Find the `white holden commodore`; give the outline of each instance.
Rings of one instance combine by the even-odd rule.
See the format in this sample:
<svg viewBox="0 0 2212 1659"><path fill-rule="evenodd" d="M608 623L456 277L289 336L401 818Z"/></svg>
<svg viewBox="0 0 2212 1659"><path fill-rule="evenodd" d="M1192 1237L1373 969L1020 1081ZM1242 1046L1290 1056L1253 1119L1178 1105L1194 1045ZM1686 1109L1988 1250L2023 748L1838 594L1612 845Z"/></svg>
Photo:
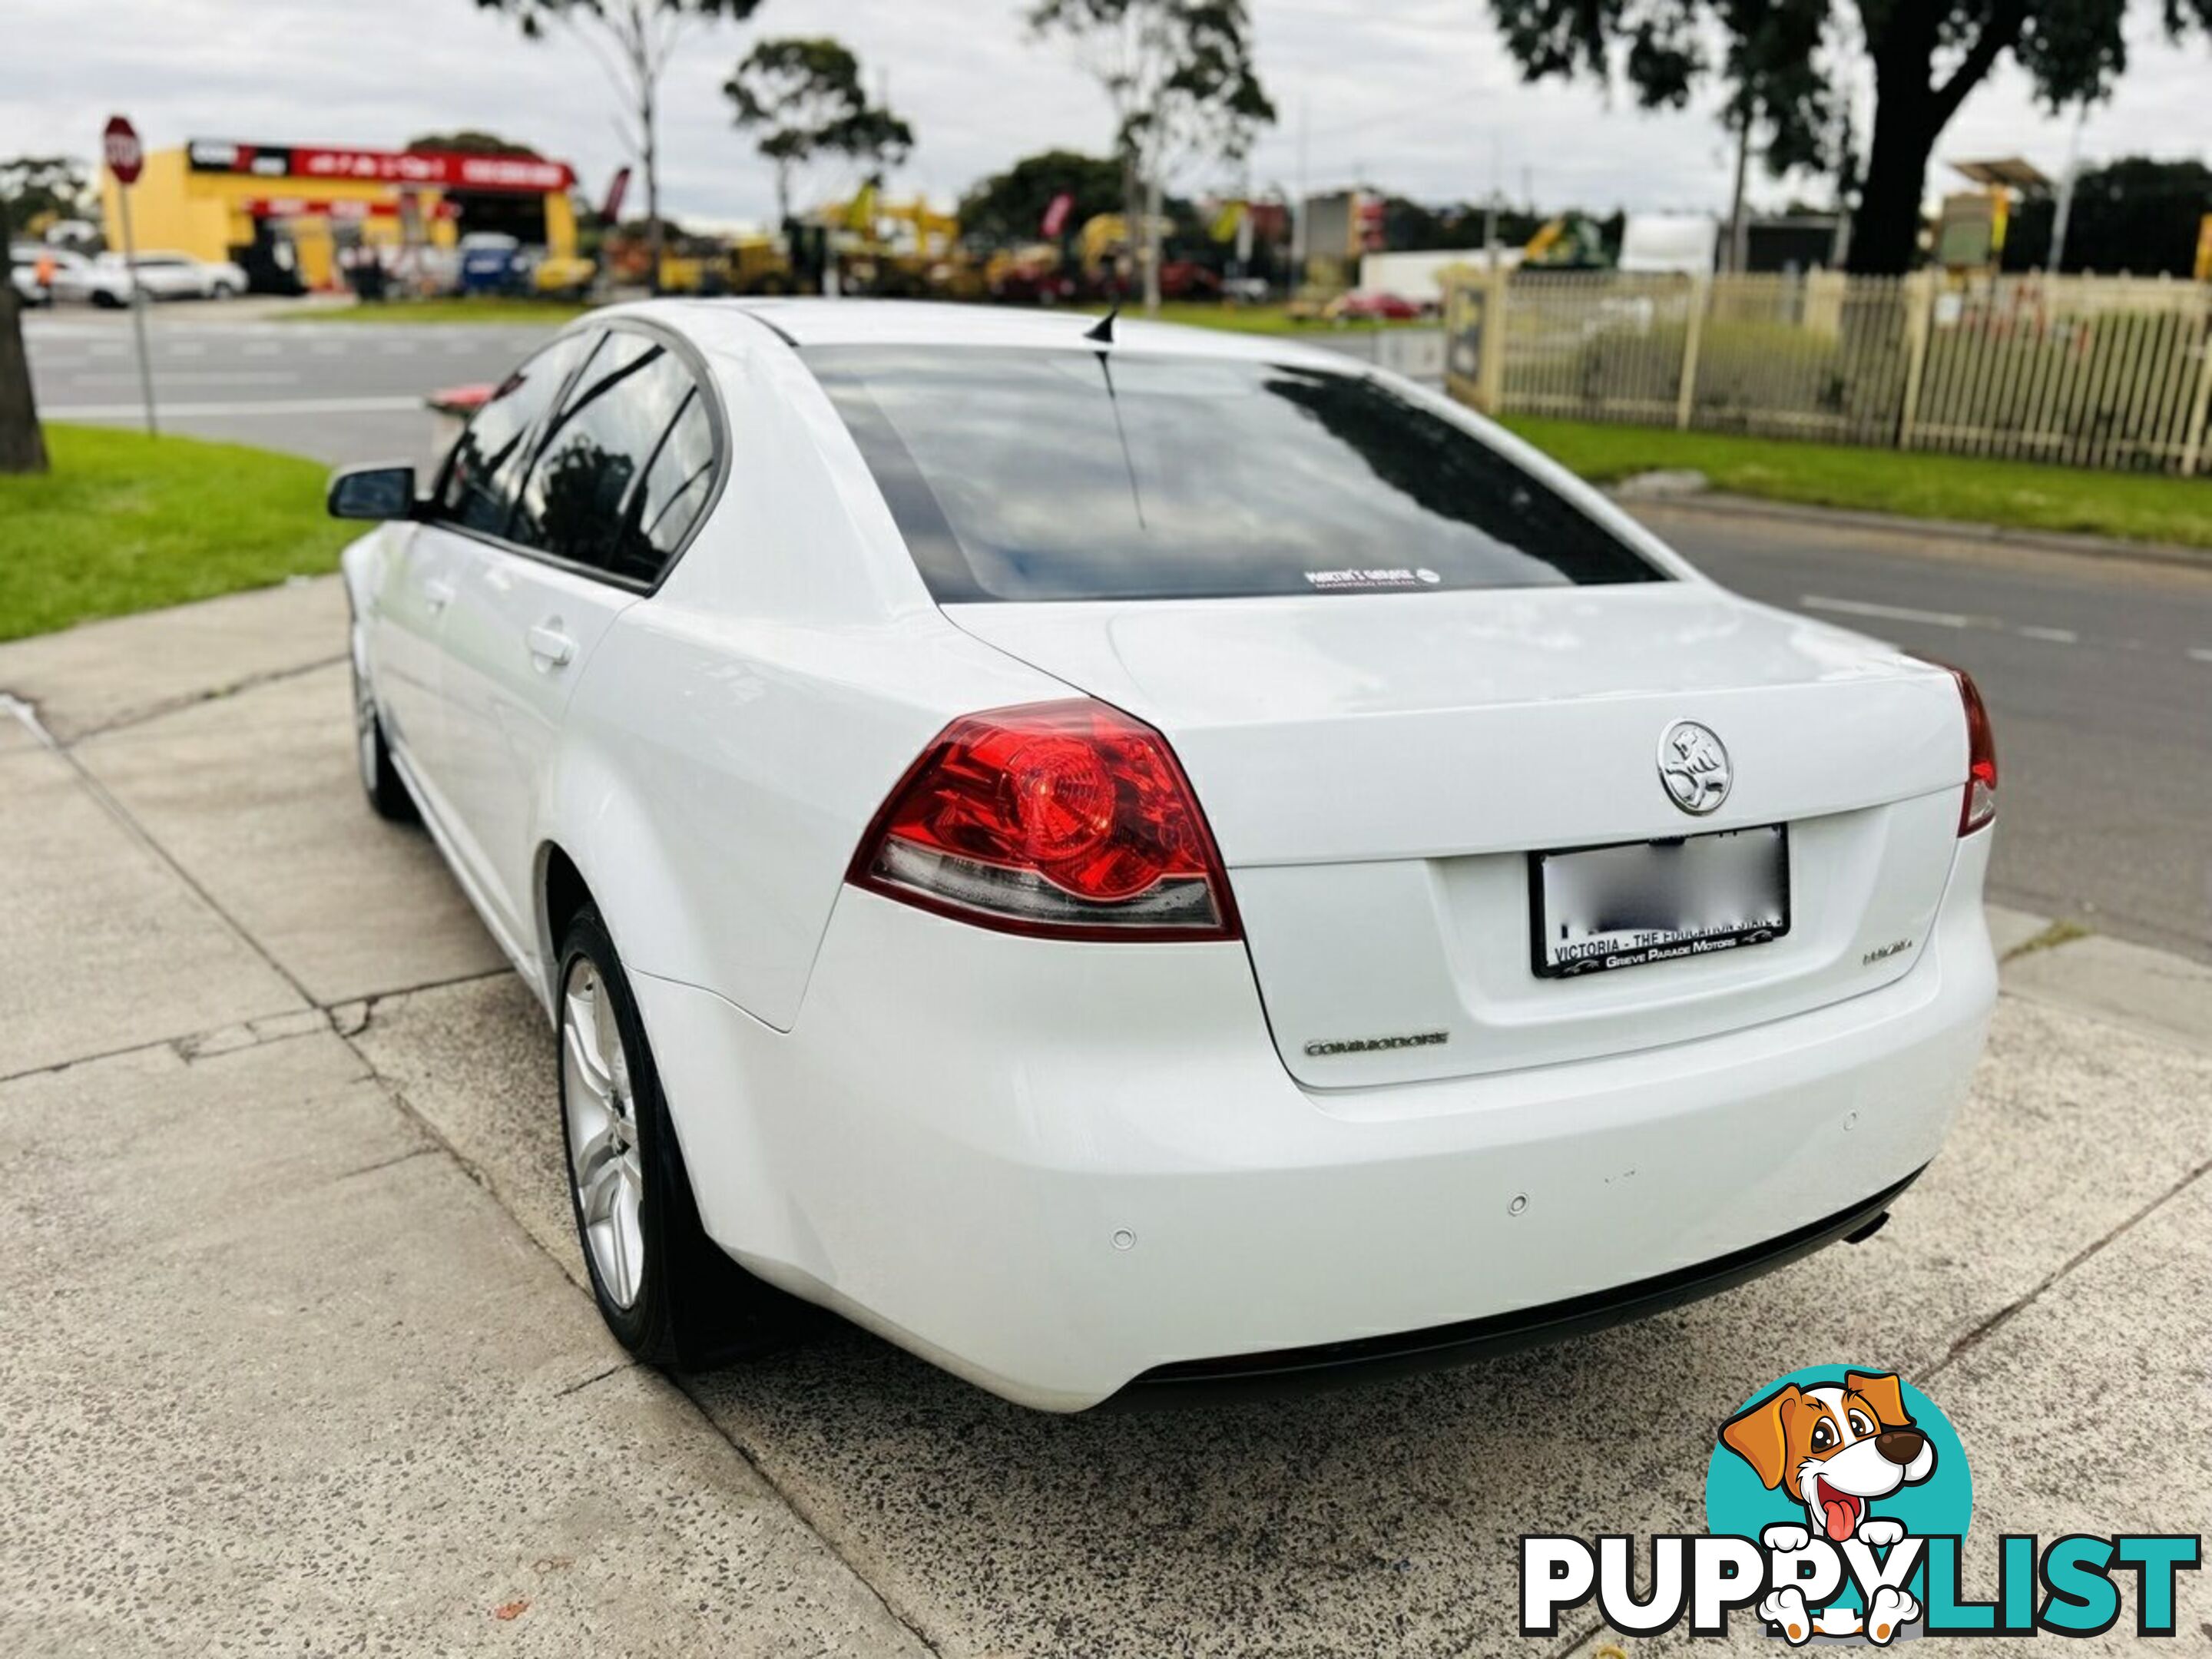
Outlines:
<svg viewBox="0 0 2212 1659"><path fill-rule="evenodd" d="M597 313L532 356L483 406L424 494L406 469L358 469L333 481L333 511L386 521L346 551L362 777L379 811L420 817L556 1027L568 1178L593 1291L614 1335L644 1358L692 1365L772 1342L815 1303L1011 1400L1055 1410L1462 1359L1669 1307L1871 1227L1938 1150L1982 1045L1996 980L1981 905L1996 774L1988 720L1965 675L1724 592L1561 468L1447 400L1330 353L1277 340L970 307L783 301L662 302Z"/></svg>

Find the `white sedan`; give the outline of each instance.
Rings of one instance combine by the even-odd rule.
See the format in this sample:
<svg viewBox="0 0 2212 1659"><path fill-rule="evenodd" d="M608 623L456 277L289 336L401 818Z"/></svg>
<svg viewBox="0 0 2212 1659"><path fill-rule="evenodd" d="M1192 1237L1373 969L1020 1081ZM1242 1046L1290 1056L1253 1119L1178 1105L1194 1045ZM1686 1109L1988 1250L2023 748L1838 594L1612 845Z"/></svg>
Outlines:
<svg viewBox="0 0 2212 1659"><path fill-rule="evenodd" d="M249 281L243 268L230 261L205 261L177 252L148 252L130 261L119 253L107 252L58 273L52 287L55 299L88 301L104 307L119 307L129 304L135 283L149 301L185 298L229 300L246 293Z"/></svg>
<svg viewBox="0 0 2212 1659"><path fill-rule="evenodd" d="M1056 315L886 302L665 301L599 313L557 337L498 387L423 494L407 468L357 469L333 481L334 512L386 521L346 551L362 777L380 811L420 817L556 1028L570 1188L599 1306L622 1343L652 1361L693 1364L775 1341L815 1303L1012 1400L1052 1410L1468 1358L1674 1305L1873 1225L1939 1149L1982 1045L1996 980L1981 905L1996 778L1988 721L1965 675L1723 591L1600 496L1500 429L1410 384L1295 343Z"/></svg>

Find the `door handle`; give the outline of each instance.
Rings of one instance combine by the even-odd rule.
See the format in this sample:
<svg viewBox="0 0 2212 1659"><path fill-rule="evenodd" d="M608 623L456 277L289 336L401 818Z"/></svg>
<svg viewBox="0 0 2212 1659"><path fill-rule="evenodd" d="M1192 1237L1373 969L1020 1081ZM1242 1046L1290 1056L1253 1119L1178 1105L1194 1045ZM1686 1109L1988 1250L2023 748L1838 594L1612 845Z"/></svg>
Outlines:
<svg viewBox="0 0 2212 1659"><path fill-rule="evenodd" d="M576 643L555 625L541 624L531 628L526 636L533 659L544 665L555 668L564 666L573 659Z"/></svg>
<svg viewBox="0 0 2212 1659"><path fill-rule="evenodd" d="M425 606L433 616L440 613L449 605L456 595L456 590L451 583L437 579L427 579L422 583L421 591Z"/></svg>

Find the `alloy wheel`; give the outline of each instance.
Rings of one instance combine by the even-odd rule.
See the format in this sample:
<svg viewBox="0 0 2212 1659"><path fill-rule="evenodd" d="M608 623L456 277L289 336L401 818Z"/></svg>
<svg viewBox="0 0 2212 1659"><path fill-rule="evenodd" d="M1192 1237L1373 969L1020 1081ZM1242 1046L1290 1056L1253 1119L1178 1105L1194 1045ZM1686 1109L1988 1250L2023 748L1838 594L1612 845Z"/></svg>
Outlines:
<svg viewBox="0 0 2212 1659"><path fill-rule="evenodd" d="M617 1308L629 1309L637 1300L644 1279L644 1245L641 1220L644 1182L635 1097L628 1055L601 974L587 957L578 957L572 964L562 992L562 1094L570 1158L570 1177L587 1248L603 1292Z"/></svg>

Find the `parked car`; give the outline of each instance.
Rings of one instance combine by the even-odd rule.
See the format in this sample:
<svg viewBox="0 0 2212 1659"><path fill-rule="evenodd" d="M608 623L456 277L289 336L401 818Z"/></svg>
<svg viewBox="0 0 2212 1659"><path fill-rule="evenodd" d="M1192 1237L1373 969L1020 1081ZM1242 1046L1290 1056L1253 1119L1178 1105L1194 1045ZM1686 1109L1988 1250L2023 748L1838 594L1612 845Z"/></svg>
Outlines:
<svg viewBox="0 0 2212 1659"><path fill-rule="evenodd" d="M28 306L51 305L54 299L54 283L40 279L42 270L58 279L63 272L82 267L87 263L83 256L72 251L42 243L24 242L9 246L9 279L21 301Z"/></svg>
<svg viewBox="0 0 2212 1659"><path fill-rule="evenodd" d="M1417 301L1397 294L1374 290L1357 290L1337 296L1324 307L1323 317L1332 320L1412 320L1426 314L1424 307Z"/></svg>
<svg viewBox="0 0 2212 1659"><path fill-rule="evenodd" d="M82 269L65 270L56 277L55 297L115 308L130 303L134 277L149 301L189 298L228 300L247 292L248 278L241 266L228 261L203 261L181 253L165 252L140 252L131 263L120 253L110 252L87 261Z"/></svg>
<svg viewBox="0 0 2212 1659"><path fill-rule="evenodd" d="M52 296L48 286L40 282L35 262L40 251L36 246L18 245L9 247L9 282L19 301L25 306L33 307L51 304Z"/></svg>
<svg viewBox="0 0 2212 1659"><path fill-rule="evenodd" d="M1939 1150L1981 1048L1997 983L1982 905L1997 780L1987 714L1966 675L1723 591L1593 489L1495 426L1407 381L1293 341L1028 312L851 301L662 301L593 313L534 353L485 400L424 494L409 467L355 469L333 479L334 514L384 521L344 552L361 778L378 812L420 817L553 1027L571 1202L598 1304L618 1341L647 1360L693 1365L778 1341L813 1302L1011 1399L1048 1410L1466 1358L1673 1306L1872 1227Z"/></svg>
<svg viewBox="0 0 2212 1659"><path fill-rule="evenodd" d="M459 241L457 283L462 294L480 295L520 292L528 285L530 258L518 239L507 234L486 232L466 234Z"/></svg>

